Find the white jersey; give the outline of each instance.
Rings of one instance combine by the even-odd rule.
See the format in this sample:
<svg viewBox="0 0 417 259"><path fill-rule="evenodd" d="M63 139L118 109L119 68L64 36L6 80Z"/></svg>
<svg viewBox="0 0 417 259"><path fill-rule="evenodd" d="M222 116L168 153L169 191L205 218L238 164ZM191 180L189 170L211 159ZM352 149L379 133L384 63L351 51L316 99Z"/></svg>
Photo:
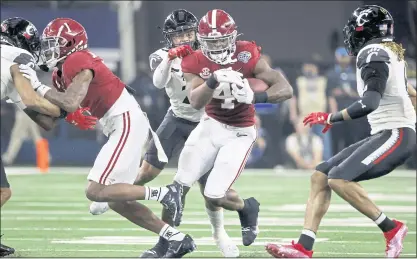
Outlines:
<svg viewBox="0 0 417 259"><path fill-rule="evenodd" d="M7 45L2 44L1 47L1 100L8 98L13 103L17 104L20 108L25 109L24 105L15 87L10 70L11 66L15 64L24 64L29 66L34 67L35 63L33 56L27 51L23 49Z"/></svg>
<svg viewBox="0 0 417 259"><path fill-rule="evenodd" d="M361 70L368 62L385 62L389 69L389 76L387 81L385 90L380 101L379 107L367 116L371 127L371 133L372 135L384 130L388 130L405 127L415 130L416 116L415 111L407 91L406 66L404 59L400 61L395 53L390 48L379 43L366 46L357 54L357 69L356 73L357 79L357 88L359 96L362 97L366 89L364 82L361 76Z"/></svg>
<svg viewBox="0 0 417 259"><path fill-rule="evenodd" d="M181 70L181 59L177 58L171 62L171 71L169 75L170 77L165 86L166 92L170 100L170 108L176 116L190 121L196 122L200 121L201 118L204 113L204 109L198 110L194 109L191 105L188 98L189 90L190 89L186 89L186 82L183 76L183 72ZM168 53L168 49L163 48L156 51L150 55L150 64L152 69L156 68L156 64L160 63L163 59L167 57Z"/></svg>

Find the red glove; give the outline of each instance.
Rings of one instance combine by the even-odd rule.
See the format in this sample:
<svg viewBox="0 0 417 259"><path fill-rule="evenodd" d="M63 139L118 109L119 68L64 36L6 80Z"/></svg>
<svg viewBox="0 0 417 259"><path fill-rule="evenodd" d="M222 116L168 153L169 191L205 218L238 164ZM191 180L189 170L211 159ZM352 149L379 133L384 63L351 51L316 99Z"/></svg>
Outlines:
<svg viewBox="0 0 417 259"><path fill-rule="evenodd" d="M91 115L89 111L89 108L80 108L75 111L76 112L70 113L68 114L65 120L71 124L75 125L77 127L82 130L94 129L95 126L97 122L97 118Z"/></svg>
<svg viewBox="0 0 417 259"><path fill-rule="evenodd" d="M193 53L193 49L188 45L183 45L175 48L171 48L168 53L168 57L171 61L172 60L178 57L181 58L182 58L192 53Z"/></svg>
<svg viewBox="0 0 417 259"><path fill-rule="evenodd" d="M323 128L322 133L326 133L332 126L332 125L330 122L330 115L332 115L328 113L319 112L315 113L311 113L305 117L303 121L305 127L309 123L311 128L312 126L313 125L318 124L325 125L324 130Z"/></svg>
<svg viewBox="0 0 417 259"><path fill-rule="evenodd" d="M53 85L58 91L63 92L65 91L64 82L63 84L62 76L61 78L62 72L57 68L56 67L53 71L52 76L52 81Z"/></svg>

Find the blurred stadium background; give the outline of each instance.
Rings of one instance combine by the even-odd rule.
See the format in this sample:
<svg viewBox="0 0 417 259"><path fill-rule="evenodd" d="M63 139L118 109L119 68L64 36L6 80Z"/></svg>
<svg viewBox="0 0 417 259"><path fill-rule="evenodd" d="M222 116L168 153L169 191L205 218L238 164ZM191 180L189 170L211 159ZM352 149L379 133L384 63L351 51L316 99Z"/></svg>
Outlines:
<svg viewBox="0 0 417 259"><path fill-rule="evenodd" d="M263 232L254 248L242 248L242 256L265 256L262 246L267 241L287 242L296 237L302 225L303 207L307 198L309 175L314 164L368 135L369 125L365 119L336 126L324 136L319 128L308 129L300 126L299 122L307 112L314 110L331 111L343 109L357 98L354 60L347 56L343 46L342 28L352 10L363 4L379 4L388 9L394 17L396 38L406 49L409 82L416 88L416 1L183 1L1 1L1 20L16 16L27 18L41 31L49 21L57 17L70 17L83 24L89 36L89 46L115 73L136 90L139 103L150 119L152 127L156 129L167 111L169 104L165 91L153 87L148 61L149 54L163 46L161 27L166 16L174 9L185 8L200 17L213 8L228 10L239 26L240 39L255 40L272 66L282 70L295 89L295 98L278 105L260 105L256 107L258 119L259 138L249 160L246 172L237 183L236 188L244 195L259 195L262 212L261 224ZM148 232L138 231L129 223L111 213L95 218L88 214L88 202L83 195L85 177L99 150L106 140L100 131L81 131L62 121L52 132L44 132L11 105L1 102L1 154L14 194L11 200L2 211L2 233L6 234L7 244L16 247L23 256L135 256L149 245ZM379 232L373 225L336 198L335 204L326 221L316 249L318 256L340 257L345 256L383 256L383 239L377 236ZM415 173L417 157L416 151L403 167L385 178L364 184L373 196L391 214L407 220L411 232L405 248L405 256L416 256L416 190ZM196 237L200 250L195 256L220 256L209 240L210 234L202 201L199 195L193 195L185 213L185 227ZM41 155L36 147L40 140L49 145L50 169L48 173L41 174L37 168L37 157ZM227 220L233 237L239 240L240 235L236 215L227 213ZM171 182L177 158L169 162L169 168L154 184ZM43 72L40 77L44 83L50 84L51 76ZM384 193L388 188L393 195Z"/></svg>

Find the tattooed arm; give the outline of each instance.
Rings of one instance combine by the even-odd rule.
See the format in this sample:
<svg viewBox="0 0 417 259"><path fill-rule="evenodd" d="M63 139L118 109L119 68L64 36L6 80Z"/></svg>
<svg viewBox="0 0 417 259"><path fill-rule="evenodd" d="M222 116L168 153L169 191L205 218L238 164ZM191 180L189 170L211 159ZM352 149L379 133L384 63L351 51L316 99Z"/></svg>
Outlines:
<svg viewBox="0 0 417 259"><path fill-rule="evenodd" d="M264 59L259 59L256 65L253 73L257 79L260 79L270 86L266 92L267 93L255 93L255 102L263 102L276 103L284 101L293 97L293 88L281 73L277 70L272 69ZM259 101L256 100L259 99Z"/></svg>
<svg viewBox="0 0 417 259"><path fill-rule="evenodd" d="M44 97L51 102L57 105L63 109L68 112L73 112L77 110L85 97L87 93L89 85L93 78L94 74L92 70L88 69L84 69L75 76L65 92L59 92L55 89L51 89L47 91Z"/></svg>

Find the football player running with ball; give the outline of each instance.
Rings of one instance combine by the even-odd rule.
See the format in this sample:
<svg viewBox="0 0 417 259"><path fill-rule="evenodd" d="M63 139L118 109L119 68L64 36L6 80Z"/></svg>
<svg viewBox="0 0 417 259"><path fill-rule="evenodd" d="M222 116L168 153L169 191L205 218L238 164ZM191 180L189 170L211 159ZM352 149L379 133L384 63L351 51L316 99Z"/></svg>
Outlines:
<svg viewBox="0 0 417 259"><path fill-rule="evenodd" d="M147 119L136 100L129 92L129 88L104 64L103 60L88 49L88 39L86 31L80 23L68 18L57 18L49 23L43 32L41 39L41 58L43 63L41 67L45 70L55 68L53 76L55 89L44 85L39 82L33 70L27 67L21 67L21 71L27 74L31 79L32 85L40 95L69 112L75 111L79 107L88 107L92 115L100 119L100 123L103 127L103 133L110 138L100 151L88 176L88 184L86 190L86 195L89 200L99 202L109 202L109 207L135 224L159 235L169 243L169 248L164 257L180 257L194 250L195 245L191 237L180 232L159 219L144 205L137 203L133 210L129 205L131 201L142 200L154 200L160 202L168 211L173 222L178 222L182 213L181 186L173 185L155 188L140 186L133 184L137 176L142 148L146 141L150 127ZM158 148L158 158L162 161L168 161L159 141L158 136L151 130L153 137Z"/></svg>
<svg viewBox="0 0 417 259"><path fill-rule="evenodd" d="M254 42L242 41L236 41L238 34L236 25L232 17L223 10L213 9L203 16L199 23L197 38L200 45L200 49L183 58L181 65L189 95L189 100L192 107L196 109L205 108L205 114L196 128L190 134L180 155L178 169L174 181L184 187L184 195L190 187L211 169L205 180L205 186L203 192L207 204L214 208L219 207L233 211L237 211L241 222L243 244L247 246L253 243L258 233L258 224L259 202L254 198L242 199L236 192L230 189L243 170L256 138L254 103L277 102L283 101L292 97L292 88L280 72L269 67L265 60L261 59L260 48ZM245 78L254 78L262 79L269 87L265 92L254 93Z"/></svg>
<svg viewBox="0 0 417 259"><path fill-rule="evenodd" d="M164 23L163 31L166 47L158 50L151 54L149 58L151 70L153 71L153 82L155 86L160 89L164 88L170 100L171 106L162 122L156 132L163 148L169 159L178 154L191 132L198 124L204 112L204 109L197 110L192 107L188 98L189 89L186 89L186 85L181 68L181 59L198 49L198 43L196 37L198 22L197 18L189 11L182 9L178 9L169 14ZM225 257L239 257L239 252L238 247L234 244L224 229L222 208L217 208L211 209L209 206L206 210L212 224L213 236L218 246ZM159 161L154 140L151 140L143 161L137 178L135 184L143 185L151 181L160 174L167 163ZM158 243L152 248L144 252L140 257L147 258L160 258L167 252L169 243L164 238L160 237ZM108 208L107 203L98 203L94 202L90 207L91 214L98 215L104 213ZM164 209L162 220L173 225L172 221ZM133 207L137 206L132 202L128 204Z"/></svg>
<svg viewBox="0 0 417 259"><path fill-rule="evenodd" d="M404 59L404 49L393 40L393 18L387 10L379 6L373 5L366 5L355 10L349 19L343 30L345 47L351 55L356 56L357 76L357 89L361 99L345 109L332 114L318 112L309 114L304 120L305 124L313 125L318 124L324 125L324 132L331 128L333 124L366 116L371 126L371 136L346 148L327 161L318 165L311 178L311 187L305 215L304 228L297 243L282 246L271 244L267 245L266 250L273 256L279 258L287 258L312 257L313 251L313 246L320 223L329 208L332 190L365 216L374 221L383 233L386 243L386 258L397 258L401 253L403 246L403 240L408 232L405 224L398 220L388 218L370 199L365 191L358 182L383 176L391 172L408 158L416 144L416 134L415 130L416 116L408 91L406 76L406 65Z"/></svg>

